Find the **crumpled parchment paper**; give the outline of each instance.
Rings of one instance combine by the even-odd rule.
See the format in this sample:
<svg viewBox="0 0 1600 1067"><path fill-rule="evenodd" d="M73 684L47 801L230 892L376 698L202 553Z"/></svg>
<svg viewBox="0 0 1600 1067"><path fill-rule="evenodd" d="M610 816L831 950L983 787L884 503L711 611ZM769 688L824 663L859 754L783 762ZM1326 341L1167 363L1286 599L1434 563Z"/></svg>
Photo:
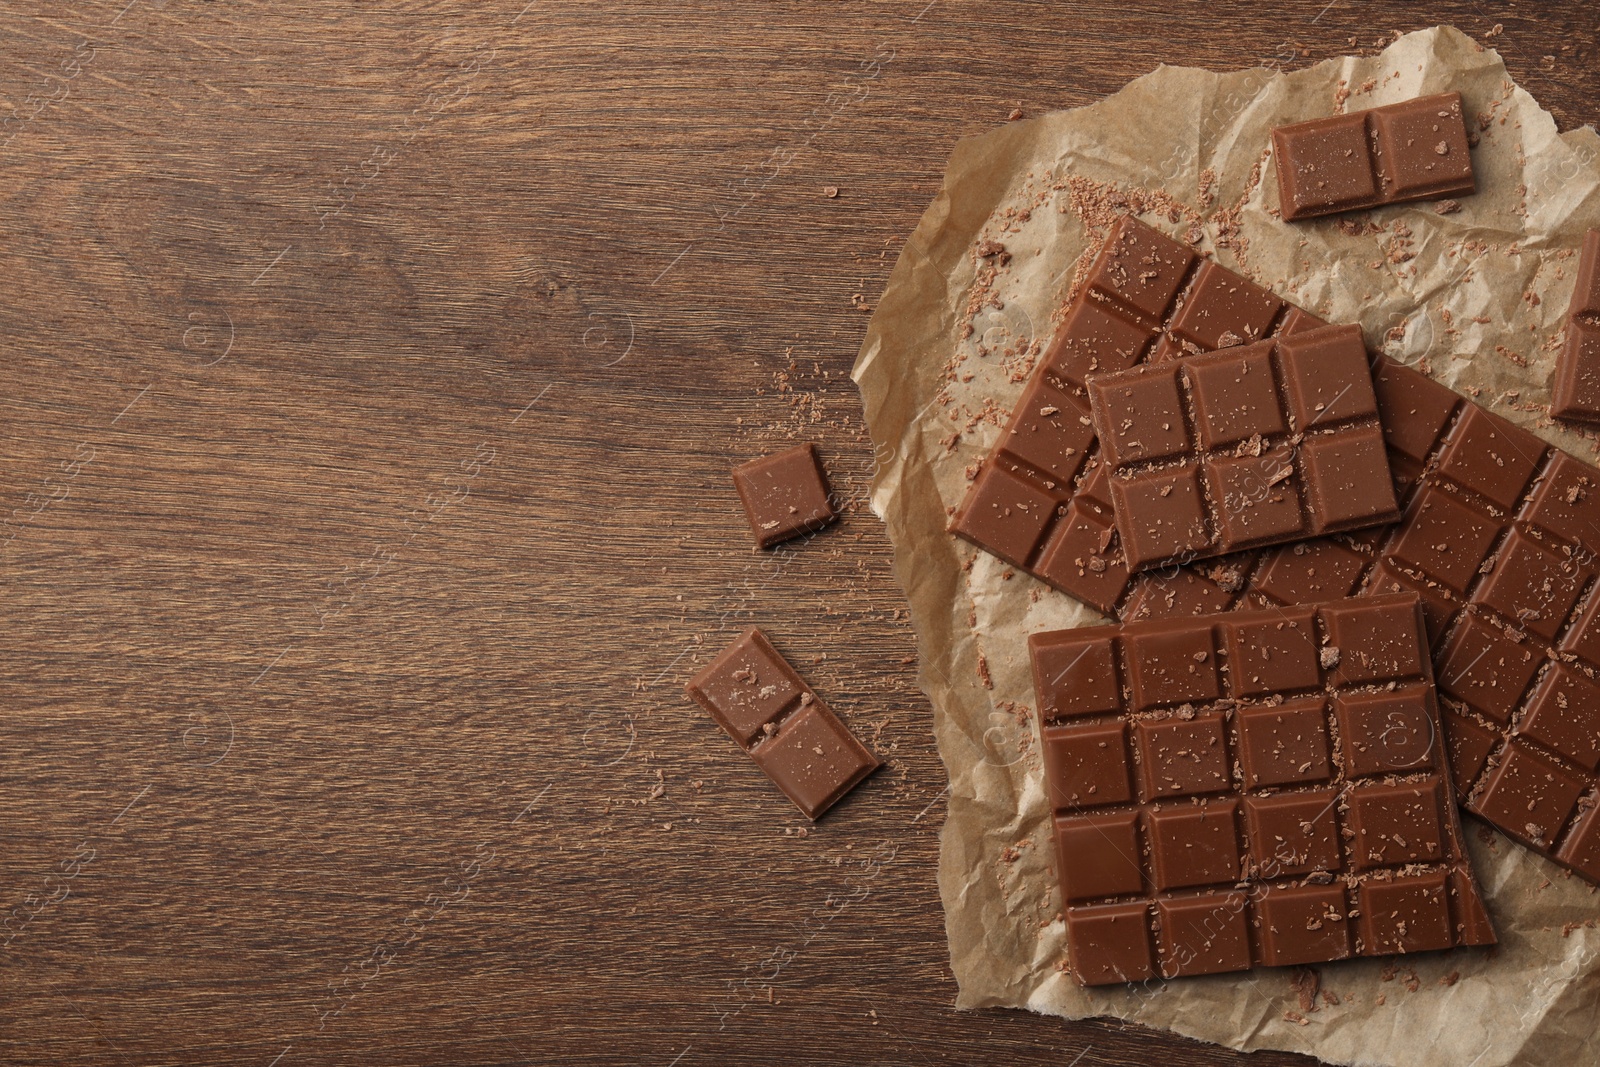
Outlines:
<svg viewBox="0 0 1600 1067"><path fill-rule="evenodd" d="M1332 322L1362 324L1369 342L1590 461L1594 440L1547 418L1547 388L1585 229L1600 225L1600 139L1591 127L1558 135L1553 118L1510 80L1498 55L1448 27L1405 35L1379 55L1338 59L1289 73L1161 67L1094 105L1011 124L956 146L941 191L905 244L854 367L879 461L871 502L892 536L898 578L911 601L925 689L951 785L939 875L959 1007L1011 1006L1068 1017L1113 1016L1242 1049L1287 1048L1339 1063L1429 1065L1566 1064L1585 1060L1600 1008L1600 893L1468 817L1467 839L1501 943L1497 948L1348 962L1318 967L1322 994L1308 999L1307 975L1275 968L1132 988L1080 989L1067 974L1025 644L1029 632L1099 622L1097 614L944 532L975 463L987 453L1057 321L1081 260L1117 214L1130 210ZM1451 89L1464 93L1480 191L1452 211L1426 202L1292 225L1280 222L1268 132L1275 125Z"/></svg>

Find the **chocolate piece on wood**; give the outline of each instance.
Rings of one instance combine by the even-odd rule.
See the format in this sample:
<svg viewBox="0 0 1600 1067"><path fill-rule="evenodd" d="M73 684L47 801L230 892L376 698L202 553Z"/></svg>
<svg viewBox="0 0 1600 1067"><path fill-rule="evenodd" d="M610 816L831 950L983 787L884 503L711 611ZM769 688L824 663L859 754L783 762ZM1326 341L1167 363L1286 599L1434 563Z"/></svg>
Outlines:
<svg viewBox="0 0 1600 1067"><path fill-rule="evenodd" d="M750 461L734 469L733 478L758 545L766 548L819 529L834 521L836 515L826 477L813 444L806 443L777 453Z"/></svg>
<svg viewBox="0 0 1600 1067"><path fill-rule="evenodd" d="M752 627L687 683L686 689L808 818L815 820L882 764L817 696L759 630Z"/></svg>

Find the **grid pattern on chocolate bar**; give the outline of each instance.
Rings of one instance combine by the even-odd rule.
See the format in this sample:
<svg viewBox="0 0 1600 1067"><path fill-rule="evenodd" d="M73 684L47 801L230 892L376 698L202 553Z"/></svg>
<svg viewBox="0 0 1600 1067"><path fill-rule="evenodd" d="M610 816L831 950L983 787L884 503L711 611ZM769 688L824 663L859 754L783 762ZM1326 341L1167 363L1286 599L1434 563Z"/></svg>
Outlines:
<svg viewBox="0 0 1600 1067"><path fill-rule="evenodd" d="M1398 517L1364 341L1359 326L1323 327L1272 340L1097 376L1088 385L1092 415L1109 475L1115 522L1130 572L1392 521Z"/></svg>
<svg viewBox="0 0 1600 1067"><path fill-rule="evenodd" d="M1119 220L1097 254L1048 351L1025 388L1000 439L983 463L949 527L953 533L1110 615L1127 583L1127 568L1115 535L1113 505L1091 418L1085 383L1091 375L1288 334L1323 325L1319 320L1129 216Z"/></svg>
<svg viewBox="0 0 1600 1067"><path fill-rule="evenodd" d="M874 754L864 746L811 689L758 628L750 628L686 684L686 690L809 819L819 817L882 764Z"/></svg>
<svg viewBox="0 0 1600 1067"><path fill-rule="evenodd" d="M1412 591L1422 596L1450 741L1456 787L1465 807L1512 837L1600 884L1600 581L1600 471L1409 368L1384 360L1374 380L1403 515L1400 523L1366 534L1322 539L1231 559L1225 586L1197 572L1163 588L1155 581L1129 595L1127 618L1160 617L1192 611L1308 603L1349 595Z"/></svg>
<svg viewBox="0 0 1600 1067"><path fill-rule="evenodd" d="M1464 853L1439 723L1419 600L1409 593L1326 605L1048 632L1030 638L1047 792L1052 808L1071 969L1080 982L1091 985L1436 949L1495 940Z"/></svg>
<svg viewBox="0 0 1600 1067"><path fill-rule="evenodd" d="M1476 187L1460 93L1452 92L1405 101L1366 111L1331 116L1275 128L1272 135L1282 217L1289 222L1349 210L1422 199L1470 194Z"/></svg>
<svg viewBox="0 0 1600 1067"><path fill-rule="evenodd" d="M1589 422L1600 422L1600 230L1589 230L1584 240L1576 283L1567 318L1562 350L1558 358L1552 388L1551 411L1555 416Z"/></svg>

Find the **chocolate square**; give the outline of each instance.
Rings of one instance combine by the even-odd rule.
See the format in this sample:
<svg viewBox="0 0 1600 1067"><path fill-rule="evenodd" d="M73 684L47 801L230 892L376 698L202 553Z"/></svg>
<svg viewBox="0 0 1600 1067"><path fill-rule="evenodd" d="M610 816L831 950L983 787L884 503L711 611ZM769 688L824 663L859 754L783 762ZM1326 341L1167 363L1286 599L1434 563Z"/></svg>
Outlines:
<svg viewBox="0 0 1600 1067"><path fill-rule="evenodd" d="M1506 748L1496 763L1487 773L1474 799L1474 808L1506 833L1537 848L1547 848L1559 838L1586 786L1584 779L1530 746L1514 740Z"/></svg>
<svg viewBox="0 0 1600 1067"><path fill-rule="evenodd" d="M1286 610L1260 622L1229 624L1226 628L1235 691L1246 696L1292 692L1322 685L1314 609L1308 608Z"/></svg>
<svg viewBox="0 0 1600 1067"><path fill-rule="evenodd" d="M1228 552L1253 545L1277 542L1304 532L1306 525L1304 502L1290 447L1281 446L1260 456L1208 457L1203 461L1209 499L1214 502L1220 548Z"/></svg>
<svg viewBox="0 0 1600 1067"><path fill-rule="evenodd" d="M1588 772L1594 772L1600 765L1600 687L1579 669L1557 662L1545 674L1538 686L1520 728L1522 734L1552 750Z"/></svg>
<svg viewBox="0 0 1600 1067"><path fill-rule="evenodd" d="M1144 355L1155 336L1155 331L1140 324L1108 302L1086 299L1074 303L1044 360L1045 379L1053 378L1074 389L1081 391L1089 375L1125 369L1137 363Z"/></svg>
<svg viewBox="0 0 1600 1067"><path fill-rule="evenodd" d="M1151 320L1160 320L1176 296L1196 258L1191 249L1128 217L1115 226L1089 270L1088 287L1093 294Z"/></svg>
<svg viewBox="0 0 1600 1067"><path fill-rule="evenodd" d="M1193 285L1187 293L1173 321L1172 333L1184 341L1203 349L1217 349L1253 343L1267 336L1285 302L1269 291L1210 260L1201 262Z"/></svg>
<svg viewBox="0 0 1600 1067"><path fill-rule="evenodd" d="M1161 973L1166 978L1247 970L1251 963L1247 902L1243 894L1233 893L1219 896L1162 899L1158 902L1159 930L1158 936Z"/></svg>
<svg viewBox="0 0 1600 1067"><path fill-rule="evenodd" d="M858 783L880 766L879 762L828 708L813 700L781 724L771 740L751 746L749 753L772 780L809 818L816 819Z"/></svg>
<svg viewBox="0 0 1600 1067"><path fill-rule="evenodd" d="M1053 490L1042 488L1018 469L997 463L983 468L962 512L958 516L955 532L979 541L1003 559L1018 566L1026 566L1056 515L1060 498Z"/></svg>
<svg viewBox="0 0 1600 1067"><path fill-rule="evenodd" d="M1136 461L1153 461L1180 455L1189 449L1183 397L1179 386L1177 365L1170 363L1156 366L1146 365L1116 376L1116 383L1099 391L1091 383L1090 396L1099 396L1116 413L1100 426L1099 440L1105 460L1115 466Z"/></svg>
<svg viewBox="0 0 1600 1067"><path fill-rule="evenodd" d="M1472 614L1455 630L1440 659L1438 680L1441 691L1460 700L1492 720L1507 724L1524 691L1542 663L1535 649L1527 644L1513 641L1494 625Z"/></svg>
<svg viewBox="0 0 1600 1067"><path fill-rule="evenodd" d="M1364 113L1353 113L1281 127L1274 131L1274 142L1286 218L1305 217L1372 201L1380 192L1370 158Z"/></svg>
<svg viewBox="0 0 1600 1067"><path fill-rule="evenodd" d="M1007 431L1005 456L1017 463L1024 464L1043 475L1055 486L1070 486L1086 460L1094 435L1086 409L1073 397L1058 390L1045 378L1038 378L1026 391L1015 409Z"/></svg>
<svg viewBox="0 0 1600 1067"><path fill-rule="evenodd" d="M1194 357L1187 365L1201 447L1212 450L1246 441L1253 436L1271 437L1288 432L1279 398L1271 361L1272 343L1264 342L1239 348L1227 349L1209 355Z"/></svg>
<svg viewBox="0 0 1600 1067"><path fill-rule="evenodd" d="M1396 612L1361 600L1352 600L1324 607L1320 612L1328 631L1328 640L1335 650L1336 676L1340 685L1348 685L1418 677L1424 673L1426 661L1425 646L1419 647L1405 619Z"/></svg>
<svg viewBox="0 0 1600 1067"><path fill-rule="evenodd" d="M1043 550L1037 558L1034 569L1038 576L1088 604L1108 599L1114 602L1127 585L1128 573L1122 554L1112 548L1117 541L1111 521L1085 507L1081 499L1073 501L1064 519L1056 523Z"/></svg>
<svg viewBox="0 0 1600 1067"><path fill-rule="evenodd" d="M1125 723L1117 722L1047 728L1043 735L1043 756L1045 780L1052 807L1061 811L1120 804L1134 799L1130 781Z"/></svg>
<svg viewBox="0 0 1600 1067"><path fill-rule="evenodd" d="M1352 326L1317 331L1283 339L1278 343L1286 392L1290 401L1289 412L1295 429L1302 432L1351 420L1377 419L1377 403L1372 384L1368 356L1359 327Z"/></svg>
<svg viewBox="0 0 1600 1067"><path fill-rule="evenodd" d="M1389 466L1379 427L1373 426L1346 426L1339 432L1312 436L1306 440L1302 449L1302 467L1310 518L1310 533L1320 534L1390 521L1398 515L1398 506L1389 476Z"/></svg>
<svg viewBox="0 0 1600 1067"><path fill-rule="evenodd" d="M1152 956L1149 908L1145 902L1068 909L1066 920L1068 951L1079 980L1087 985L1141 981L1156 976Z"/></svg>
<svg viewBox="0 0 1600 1067"><path fill-rule="evenodd" d="M1354 788L1349 795L1350 825L1354 832L1351 848L1353 862L1357 870L1435 862L1442 857L1445 846L1440 807L1439 782L1364 785Z"/></svg>
<svg viewBox="0 0 1600 1067"><path fill-rule="evenodd" d="M1336 809L1339 793L1333 789L1245 797L1248 832L1255 877L1270 880L1318 871L1337 872L1343 868Z"/></svg>
<svg viewBox="0 0 1600 1067"><path fill-rule="evenodd" d="M814 445L808 443L748 462L734 469L733 478L758 545L766 549L800 535L822 529L836 518L829 487Z"/></svg>
<svg viewBox="0 0 1600 1067"><path fill-rule="evenodd" d="M1340 960L1352 955L1346 890L1338 885L1312 885L1272 887L1265 890L1256 906L1258 918L1261 963L1272 966L1300 965Z"/></svg>
<svg viewBox="0 0 1600 1067"><path fill-rule="evenodd" d="M1124 896L1140 892L1142 887L1141 849L1138 837L1138 812L1126 812L1057 818L1055 829L1063 896L1069 904L1098 898Z"/></svg>
<svg viewBox="0 0 1600 1067"><path fill-rule="evenodd" d="M1577 279L1569 306L1563 347L1558 358L1552 393L1551 410L1554 415L1592 423L1600 420L1600 229L1588 231L1583 243Z"/></svg>
<svg viewBox="0 0 1600 1067"><path fill-rule="evenodd" d="M1034 669L1046 682L1047 703L1041 706L1041 714L1053 719L1115 711L1121 704L1121 693L1113 645L1109 639L1087 636L1080 640L1062 640L1041 651L1034 663Z"/></svg>
<svg viewBox="0 0 1600 1067"><path fill-rule="evenodd" d="M1135 707L1144 710L1167 705L1210 702L1220 694L1215 643L1211 631L1181 630L1153 632L1129 638L1127 642L1130 686Z"/></svg>
<svg viewBox="0 0 1600 1067"><path fill-rule="evenodd" d="M1375 953L1403 953L1451 948L1455 941L1451 923L1446 877L1442 873L1400 878L1388 882L1370 882L1363 885L1360 897L1360 928L1363 948Z"/></svg>
<svg viewBox="0 0 1600 1067"><path fill-rule="evenodd" d="M1452 195L1475 188L1473 170L1459 95L1414 100L1370 111L1375 157L1387 193L1392 200L1414 199L1432 195Z"/></svg>
<svg viewBox="0 0 1600 1067"><path fill-rule="evenodd" d="M1504 617L1548 640L1552 640L1564 624L1581 591L1593 576L1593 569L1583 561L1544 546L1527 533L1513 529L1499 553L1497 564L1477 599Z"/></svg>
<svg viewBox="0 0 1600 1067"><path fill-rule="evenodd" d="M1188 464L1179 467L1151 470L1113 482L1112 491L1118 527L1129 569L1136 570L1173 558L1195 558L1205 553L1214 540L1207 530L1205 506L1196 466Z"/></svg>
<svg viewBox="0 0 1600 1067"><path fill-rule="evenodd" d="M1162 890L1238 881L1242 873L1236 822L1237 800L1227 799L1191 805L1165 805L1148 813L1147 824L1151 853L1151 867L1156 889Z"/></svg>
<svg viewBox="0 0 1600 1067"><path fill-rule="evenodd" d="M1395 561L1442 583L1457 594L1465 594L1501 531L1500 524L1441 488L1431 485L1421 490L1408 508L1407 521L1390 548L1390 554Z"/></svg>
<svg viewBox="0 0 1600 1067"><path fill-rule="evenodd" d="M1276 705L1242 708L1236 717L1244 787L1248 789L1326 781L1330 774L1329 740L1326 725L1326 701L1319 697Z"/></svg>
<svg viewBox="0 0 1600 1067"><path fill-rule="evenodd" d="M1365 557L1335 540L1325 538L1296 544L1283 551L1270 554L1252 576L1248 588L1259 599L1274 604L1316 604L1345 598L1352 594L1367 564Z"/></svg>
<svg viewBox="0 0 1600 1067"><path fill-rule="evenodd" d="M1346 693L1336 698L1335 708L1346 764L1351 775L1358 776L1404 773L1433 765L1442 738L1435 717L1431 714L1426 692L1417 685L1400 689L1366 693Z"/></svg>
<svg viewBox="0 0 1600 1067"><path fill-rule="evenodd" d="M1172 719L1141 721L1134 726L1139 748L1145 798L1165 799L1223 791L1230 787L1229 762L1222 715L1206 715L1190 719Z"/></svg>
<svg viewBox="0 0 1600 1067"><path fill-rule="evenodd" d="M1439 458L1438 473L1466 490L1477 494L1504 509L1512 509L1531 480L1544 454L1545 446L1531 434L1473 404L1466 408Z"/></svg>

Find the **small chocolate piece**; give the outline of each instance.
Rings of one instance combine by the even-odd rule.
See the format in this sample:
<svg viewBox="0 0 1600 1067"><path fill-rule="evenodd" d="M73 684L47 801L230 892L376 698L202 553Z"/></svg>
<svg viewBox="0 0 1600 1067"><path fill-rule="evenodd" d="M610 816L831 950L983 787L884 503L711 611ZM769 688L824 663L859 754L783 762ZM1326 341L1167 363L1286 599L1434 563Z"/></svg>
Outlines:
<svg viewBox="0 0 1600 1067"><path fill-rule="evenodd" d="M805 443L778 453L747 462L733 470L734 481L759 547L766 548L824 527L836 518L828 483L814 445Z"/></svg>
<svg viewBox="0 0 1600 1067"><path fill-rule="evenodd" d="M751 628L686 684L686 689L809 819L816 819L882 764L821 701L757 628Z"/></svg>
<svg viewBox="0 0 1600 1067"><path fill-rule="evenodd" d="M1600 230L1591 230L1585 236L1576 286L1569 308L1564 345L1558 358L1552 392L1551 413L1559 417L1589 422L1600 422Z"/></svg>
<svg viewBox="0 0 1600 1067"><path fill-rule="evenodd" d="M1451 91L1352 114L1332 116L1274 128L1273 139L1282 215L1288 221L1421 199L1455 197L1476 192L1461 95Z"/></svg>
<svg viewBox="0 0 1600 1067"><path fill-rule="evenodd" d="M1087 383L1092 415L1109 475L1116 523L1129 572L1393 521L1398 516L1365 347L1359 326L1328 326L1277 339L1097 376Z"/></svg>
<svg viewBox="0 0 1600 1067"><path fill-rule="evenodd" d="M1293 334L1323 325L1319 320L1127 215L1118 220L1090 266L1085 283L1067 309L1064 322L1014 410L1010 423L984 464L949 527L952 532L1102 611L1113 613L1128 585L1128 568L1115 530L1108 469L1099 453L1086 387L1089 377L1129 367Z"/></svg>
<svg viewBox="0 0 1600 1067"><path fill-rule="evenodd" d="M1244 970L1255 964L1289 965L1495 942L1462 843L1419 601L1412 593L1307 607L1056 631L1030 637L1047 792L1052 807L1071 970L1084 985ZM1525 792L1536 777L1525 772L1517 779Z"/></svg>

